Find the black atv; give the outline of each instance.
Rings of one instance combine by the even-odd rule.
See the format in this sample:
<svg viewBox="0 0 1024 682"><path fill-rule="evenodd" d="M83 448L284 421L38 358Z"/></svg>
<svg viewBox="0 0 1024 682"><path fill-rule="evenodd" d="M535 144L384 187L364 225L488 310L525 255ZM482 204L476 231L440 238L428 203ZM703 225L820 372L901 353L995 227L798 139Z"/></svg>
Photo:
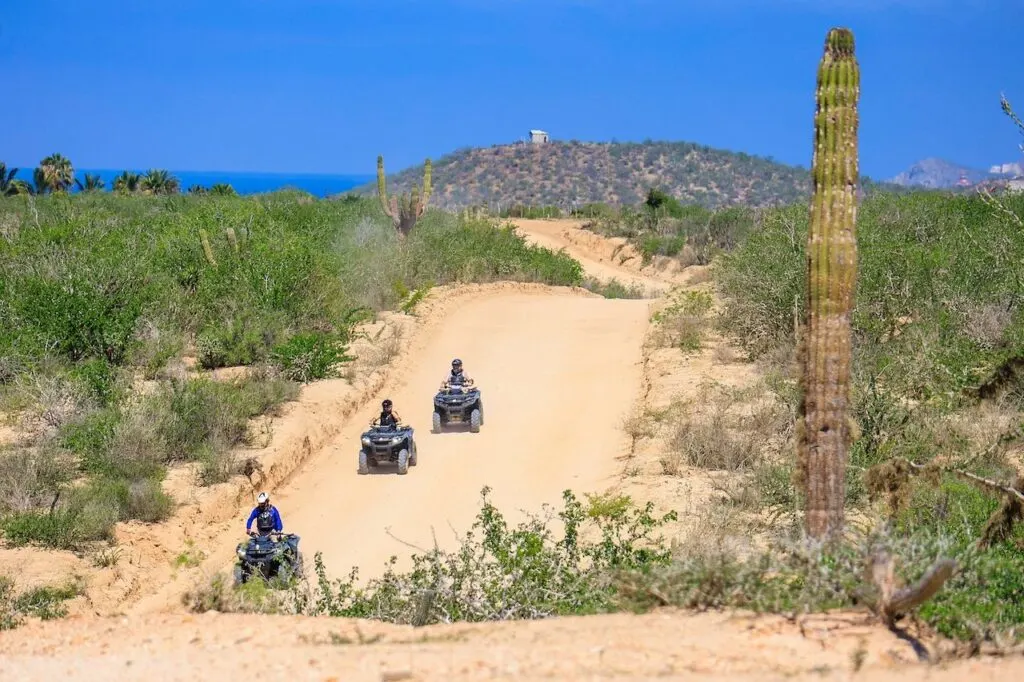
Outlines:
<svg viewBox="0 0 1024 682"><path fill-rule="evenodd" d="M240 543L236 549L238 558L234 568L235 585L245 584L255 575L268 582L275 578L287 583L294 578L301 578L303 573L303 558L298 549L298 535L273 533L263 535L252 533L249 539Z"/></svg>
<svg viewBox="0 0 1024 682"><path fill-rule="evenodd" d="M417 453L413 427L402 425L396 427L371 424L371 428L361 435L358 474L367 474L370 468L375 468L382 462L397 463L398 474L407 474L409 466L415 466L417 462Z"/></svg>
<svg viewBox="0 0 1024 682"><path fill-rule="evenodd" d="M441 389L434 397L434 403L432 423L432 429L433 433L439 433L445 425L452 423L469 423L471 432L477 433L484 422L481 395L479 388L471 386L452 385Z"/></svg>

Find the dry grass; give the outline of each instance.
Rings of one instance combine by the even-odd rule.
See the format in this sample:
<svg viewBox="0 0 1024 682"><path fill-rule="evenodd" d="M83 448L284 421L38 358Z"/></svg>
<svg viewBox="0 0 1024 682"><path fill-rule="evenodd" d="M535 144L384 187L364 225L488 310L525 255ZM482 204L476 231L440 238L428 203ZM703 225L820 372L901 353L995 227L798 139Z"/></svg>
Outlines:
<svg viewBox="0 0 1024 682"><path fill-rule="evenodd" d="M741 359L735 348L727 343L723 342L716 345L712 353L712 360L715 364L724 365L735 364Z"/></svg>
<svg viewBox="0 0 1024 682"><path fill-rule="evenodd" d="M664 307L652 316L653 328L648 338L650 343L658 347L675 347L687 352L694 352L701 349L705 335L710 323L709 315L713 304L712 296L709 292L678 289L670 294Z"/></svg>
<svg viewBox="0 0 1024 682"><path fill-rule="evenodd" d="M39 437L51 436L66 425L79 419L96 406L94 401L80 384L58 377L36 375L25 379L19 388L28 407L22 414L21 430Z"/></svg>
<svg viewBox="0 0 1024 682"><path fill-rule="evenodd" d="M786 409L764 391L763 385L744 391L737 391L718 386L705 386L696 399L677 404L670 410L670 420L666 454L660 462L666 475L680 475L689 467L714 471L734 471L749 470L762 463L771 446L778 448L779 443L785 440L791 427L791 416ZM671 415L679 415L674 420Z"/></svg>
<svg viewBox="0 0 1024 682"><path fill-rule="evenodd" d="M22 512L51 504L55 498L57 491L74 476L74 463L55 448L48 446L15 450L0 450L0 512Z"/></svg>

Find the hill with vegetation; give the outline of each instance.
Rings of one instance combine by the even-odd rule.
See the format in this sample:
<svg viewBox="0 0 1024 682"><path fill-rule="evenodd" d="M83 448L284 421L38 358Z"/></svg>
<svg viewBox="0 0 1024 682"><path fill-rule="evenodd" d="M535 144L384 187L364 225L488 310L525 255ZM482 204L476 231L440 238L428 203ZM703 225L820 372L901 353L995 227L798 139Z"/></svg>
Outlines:
<svg viewBox="0 0 1024 682"><path fill-rule="evenodd" d="M542 144L516 144L458 150L433 162L433 185L432 206L452 210L469 206L486 206L499 211L510 205L557 206L565 210L587 204L633 205L644 201L652 186L682 201L712 208L740 205L759 207L807 200L810 192L810 174L807 169L786 165L768 158L714 148L689 142L596 143L554 141ZM388 191L407 192L422 183L422 166L418 165L388 176ZM351 190L356 195L371 195L377 190L375 182ZM871 180L864 179L865 190L874 186Z"/></svg>

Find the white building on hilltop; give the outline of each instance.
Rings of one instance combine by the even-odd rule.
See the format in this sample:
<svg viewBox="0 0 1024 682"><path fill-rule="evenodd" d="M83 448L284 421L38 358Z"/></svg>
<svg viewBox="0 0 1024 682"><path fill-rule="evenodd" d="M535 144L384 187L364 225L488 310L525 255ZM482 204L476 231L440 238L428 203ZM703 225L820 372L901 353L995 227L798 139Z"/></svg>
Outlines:
<svg viewBox="0 0 1024 682"><path fill-rule="evenodd" d="M541 144L549 142L549 134L542 130L529 130L529 139L531 143L536 144Z"/></svg>
<svg viewBox="0 0 1024 682"><path fill-rule="evenodd" d="M1024 175L1024 167L1019 163L1005 163L991 166L989 173L999 175L1008 175L1016 177Z"/></svg>

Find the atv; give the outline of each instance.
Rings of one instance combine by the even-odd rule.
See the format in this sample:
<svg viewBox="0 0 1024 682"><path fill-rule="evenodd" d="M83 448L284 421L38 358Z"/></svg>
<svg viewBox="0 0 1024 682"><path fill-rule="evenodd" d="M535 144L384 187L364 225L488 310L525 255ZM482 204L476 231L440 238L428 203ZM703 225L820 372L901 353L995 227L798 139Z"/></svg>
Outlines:
<svg viewBox="0 0 1024 682"><path fill-rule="evenodd" d="M234 568L235 585L245 584L256 574L266 581L277 578L286 583L295 578L301 578L303 573L303 558L298 549L299 536L292 534L271 533L261 535L253 532L248 540L241 542L236 549L238 558Z"/></svg>
<svg viewBox="0 0 1024 682"><path fill-rule="evenodd" d="M437 433L441 432L442 427L450 423L469 423L471 432L477 433L484 422L480 390L472 386L453 385L441 388L434 398L434 403L432 423L432 432Z"/></svg>
<svg viewBox="0 0 1024 682"><path fill-rule="evenodd" d="M399 474L406 475L409 466L415 466L417 462L417 452L413 428L405 425L399 425L398 427L386 426L371 423L371 428L361 435L358 474L367 474L370 468L375 468L382 462L396 463Z"/></svg>

